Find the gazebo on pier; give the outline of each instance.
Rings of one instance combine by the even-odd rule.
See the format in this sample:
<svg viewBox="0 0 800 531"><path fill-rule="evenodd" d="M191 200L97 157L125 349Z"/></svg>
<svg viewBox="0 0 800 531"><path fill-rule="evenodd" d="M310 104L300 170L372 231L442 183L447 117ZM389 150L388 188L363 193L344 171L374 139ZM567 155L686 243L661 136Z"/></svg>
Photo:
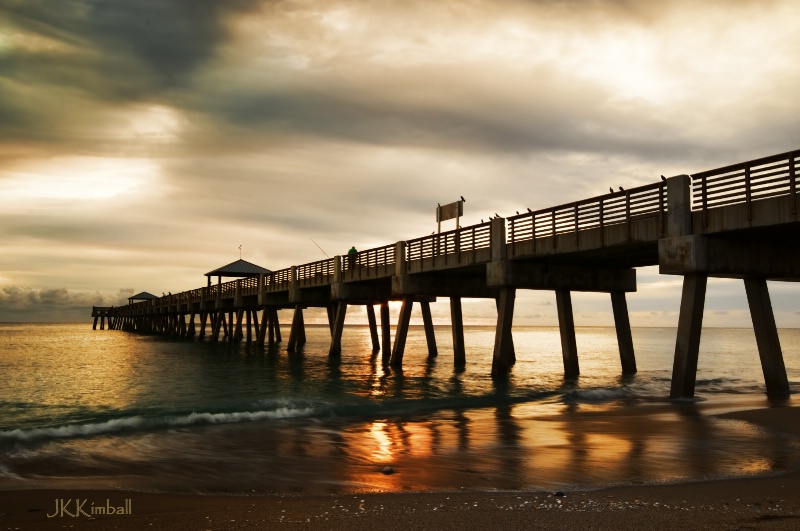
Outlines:
<svg viewBox="0 0 800 531"><path fill-rule="evenodd" d="M141 301L152 300L158 298L158 297L148 292L141 292L128 298L129 305L136 301Z"/></svg>
<svg viewBox="0 0 800 531"><path fill-rule="evenodd" d="M211 287L211 278L214 276L218 277L218 283L221 283L221 277L246 278L256 276L260 274L270 274L272 271L242 259L240 259L231 263L209 272L204 275L208 278L208 286Z"/></svg>

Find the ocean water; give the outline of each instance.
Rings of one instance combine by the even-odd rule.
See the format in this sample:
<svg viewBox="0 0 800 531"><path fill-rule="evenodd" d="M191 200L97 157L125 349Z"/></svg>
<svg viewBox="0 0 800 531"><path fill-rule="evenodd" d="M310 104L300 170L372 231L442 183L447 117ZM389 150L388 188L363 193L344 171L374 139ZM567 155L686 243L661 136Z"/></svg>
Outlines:
<svg viewBox="0 0 800 531"><path fill-rule="evenodd" d="M0 489L56 487L123 488L173 492L296 493L474 489L485 490L585 489L615 484L666 482L778 472L799 462L800 444L786 436L713 415L730 410L792 405L792 398L776 403L767 399L752 329L707 329L703 331L695 401L668 401L676 329L642 328L632 330L639 373L622 377L614 328L577 328L581 377L564 379L558 328L514 328L517 362L507 380L495 381L490 377L494 327L466 327L467 366L454 368L450 327L436 326L439 357L430 360L422 328L410 328L402 371L384 367L372 351L369 329L361 326L345 327L341 358L328 358L329 332L326 326L308 326L306 345L290 356L285 341L269 348L237 343L212 343L93 329L87 324L0 324ZM779 334L793 394L800 390L800 329L783 329ZM383 467L391 466L395 473L383 474Z"/></svg>

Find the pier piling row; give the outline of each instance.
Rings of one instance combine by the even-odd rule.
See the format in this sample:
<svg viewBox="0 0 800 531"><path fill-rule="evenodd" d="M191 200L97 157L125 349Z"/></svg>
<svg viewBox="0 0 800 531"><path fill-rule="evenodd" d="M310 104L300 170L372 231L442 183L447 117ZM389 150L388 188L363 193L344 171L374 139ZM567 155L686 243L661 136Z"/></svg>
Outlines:
<svg viewBox="0 0 800 531"><path fill-rule="evenodd" d="M504 378L516 360L512 330L516 293L520 288L555 292L566 378L580 375L571 293L575 291L602 292L610 296L617 335L622 374L634 374L637 369L625 293L636 292L636 267L658 265L660 274L684 276L674 358L671 397L684 398L694 394L706 286L708 277L738 278L744 281L768 395L786 396L789 386L766 280L800 281L800 247L796 244L800 228L797 218L797 167L800 151L793 151L690 175L679 175L660 182L537 211L527 212L445 232L276 271L118 307L93 307L94 327L122 330L212 341L248 341L261 345L282 342L277 310L288 309L294 311L286 349L293 353L306 342L303 310L310 307L326 307L331 336L329 356L341 356L341 342L348 305L366 305L374 356L380 351L383 364L401 367L413 304L420 305L430 358L438 354L429 304L441 297L450 299L454 365L466 364L462 309L462 298L490 298L496 301L497 315L492 368L493 377ZM388 302L402 302L392 344ZM375 308L380 309L380 334Z"/></svg>

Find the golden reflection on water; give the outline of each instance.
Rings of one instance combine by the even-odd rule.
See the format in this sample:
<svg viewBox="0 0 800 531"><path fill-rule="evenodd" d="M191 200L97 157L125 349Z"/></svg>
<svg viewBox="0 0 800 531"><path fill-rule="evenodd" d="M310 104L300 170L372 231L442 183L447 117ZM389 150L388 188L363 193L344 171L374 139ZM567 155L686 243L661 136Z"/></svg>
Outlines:
<svg viewBox="0 0 800 531"><path fill-rule="evenodd" d="M478 488L521 489L592 482L612 483L634 479L669 480L718 474L754 474L769 471L775 466L775 460L708 440L721 435L749 446L756 444L759 434L731 423L722 423L712 418L685 419L668 408L641 409L632 413L609 407L593 407L559 416L530 416L530 407L501 406L453 413L449 417L435 420L377 420L368 424L368 439L364 440L356 430L343 435L355 460L343 470L349 484L377 490L456 488ZM379 472L386 465L391 465L398 473L387 476Z"/></svg>
<svg viewBox="0 0 800 531"><path fill-rule="evenodd" d="M371 446L371 456L375 463L390 463L393 459L394 455L392 449L393 444L386 421L375 421L370 426L369 431L374 441L374 445Z"/></svg>

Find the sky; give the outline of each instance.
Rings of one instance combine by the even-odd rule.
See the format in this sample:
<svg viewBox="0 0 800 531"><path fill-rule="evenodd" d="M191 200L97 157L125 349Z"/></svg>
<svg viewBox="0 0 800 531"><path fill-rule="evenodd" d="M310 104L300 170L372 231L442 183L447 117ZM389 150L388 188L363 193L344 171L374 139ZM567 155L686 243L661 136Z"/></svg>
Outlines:
<svg viewBox="0 0 800 531"><path fill-rule="evenodd" d="M0 0L0 321L88 321L92 305L119 305L135 292L175 293L205 285L205 273L241 257L274 270L346 253L350 246L363 250L425 235L436 229L435 206L466 197L464 226L527 208L538 209L599 195L612 186L632 187L657 181L659 176L689 173L800 148L800 37L797 1L470 0L452 1L226 0ZM627 296L633 326L676 326L682 277L660 276L655 268L638 269L638 291ZM742 281L710 279L704 321L707 326L751 326ZM514 324L557 325L553 292L519 292ZM573 304L577 326L613 325L610 300L603 294L574 294ZM794 284L769 283L778 327L800 327L800 289ZM464 301L465 322L491 324L496 316L492 301ZM435 321L448 322L447 300L434 304Z"/></svg>

